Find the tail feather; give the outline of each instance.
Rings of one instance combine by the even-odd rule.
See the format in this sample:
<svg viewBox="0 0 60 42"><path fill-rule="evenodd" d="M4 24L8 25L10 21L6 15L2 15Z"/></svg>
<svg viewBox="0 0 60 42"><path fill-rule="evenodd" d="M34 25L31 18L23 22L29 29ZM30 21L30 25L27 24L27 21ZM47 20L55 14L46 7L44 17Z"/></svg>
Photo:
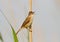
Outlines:
<svg viewBox="0 0 60 42"><path fill-rule="evenodd" d="M16 36L19 32L19 30L20 32L22 28L19 28L17 32L16 31Z"/></svg>

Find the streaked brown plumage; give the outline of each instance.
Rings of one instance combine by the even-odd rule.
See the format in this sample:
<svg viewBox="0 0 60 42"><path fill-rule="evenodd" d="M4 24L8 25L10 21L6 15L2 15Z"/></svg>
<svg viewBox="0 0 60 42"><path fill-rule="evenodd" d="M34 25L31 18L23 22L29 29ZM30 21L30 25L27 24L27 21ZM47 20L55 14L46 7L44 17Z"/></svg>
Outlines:
<svg viewBox="0 0 60 42"><path fill-rule="evenodd" d="M29 30L30 31L31 31L29 27L31 27L33 19L34 13L35 12L30 11L27 17L23 23L21 27L22 28L19 28L16 34L18 34L19 31L23 28L25 28Z"/></svg>

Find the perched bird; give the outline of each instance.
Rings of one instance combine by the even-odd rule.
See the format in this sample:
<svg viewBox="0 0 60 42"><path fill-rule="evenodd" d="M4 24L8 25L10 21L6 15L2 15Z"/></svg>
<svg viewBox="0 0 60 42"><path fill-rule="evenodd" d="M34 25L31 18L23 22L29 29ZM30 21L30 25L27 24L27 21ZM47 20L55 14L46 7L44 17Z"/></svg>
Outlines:
<svg viewBox="0 0 60 42"><path fill-rule="evenodd" d="M22 28L19 28L16 34L18 34L18 33L21 29L25 28L32 32L30 29L31 29L32 22L33 20L34 12L30 11L27 17L23 23L21 27Z"/></svg>

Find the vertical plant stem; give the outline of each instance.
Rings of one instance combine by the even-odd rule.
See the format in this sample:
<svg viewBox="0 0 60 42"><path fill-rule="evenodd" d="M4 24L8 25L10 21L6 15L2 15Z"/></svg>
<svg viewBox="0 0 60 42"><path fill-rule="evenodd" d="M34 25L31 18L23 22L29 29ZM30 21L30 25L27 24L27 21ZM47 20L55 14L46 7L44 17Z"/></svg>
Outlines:
<svg viewBox="0 0 60 42"><path fill-rule="evenodd" d="M32 0L29 0L29 11L32 11Z"/></svg>
<svg viewBox="0 0 60 42"><path fill-rule="evenodd" d="M31 33L28 29L27 33L28 31L28 42L32 42L32 32ZM32 29L30 30L32 31Z"/></svg>
<svg viewBox="0 0 60 42"><path fill-rule="evenodd" d="M30 32L29 30L29 42L32 42L32 32ZM32 31L32 27L31 30Z"/></svg>
<svg viewBox="0 0 60 42"><path fill-rule="evenodd" d="M29 0L29 11L32 11L32 0ZM32 42L32 32L31 33L29 30L29 42ZM31 32L32 30L32 28L31 26Z"/></svg>
<svg viewBox="0 0 60 42"><path fill-rule="evenodd" d="M30 42L29 39L29 30L27 30L28 34L28 42Z"/></svg>

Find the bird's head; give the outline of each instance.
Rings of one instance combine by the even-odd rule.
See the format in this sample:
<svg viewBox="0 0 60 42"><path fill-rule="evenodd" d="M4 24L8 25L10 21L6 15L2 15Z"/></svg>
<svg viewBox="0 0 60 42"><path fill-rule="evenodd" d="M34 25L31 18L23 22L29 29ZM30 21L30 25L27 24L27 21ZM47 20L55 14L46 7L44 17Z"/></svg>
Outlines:
<svg viewBox="0 0 60 42"><path fill-rule="evenodd" d="M31 11L30 10L28 15L34 15L34 12Z"/></svg>

